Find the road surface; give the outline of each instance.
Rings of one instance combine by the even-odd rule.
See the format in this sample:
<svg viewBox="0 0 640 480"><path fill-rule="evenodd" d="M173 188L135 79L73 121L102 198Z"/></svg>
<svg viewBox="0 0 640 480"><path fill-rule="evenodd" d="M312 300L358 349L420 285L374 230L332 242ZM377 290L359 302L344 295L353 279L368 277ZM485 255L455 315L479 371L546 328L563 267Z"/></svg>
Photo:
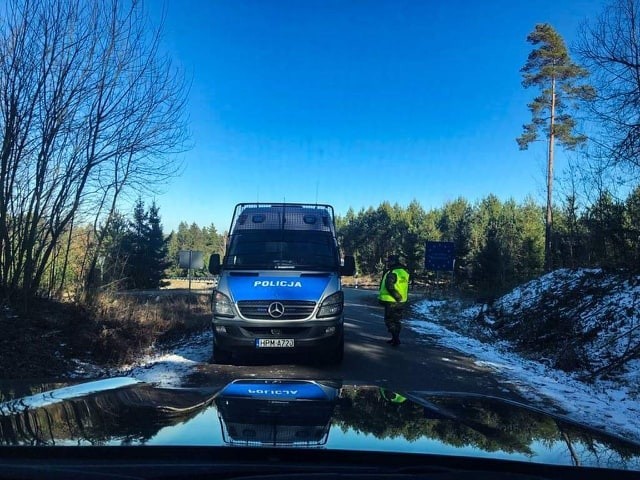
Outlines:
<svg viewBox="0 0 640 480"><path fill-rule="evenodd" d="M375 291L359 289L345 289L345 358L340 366L326 366L315 364L309 359L303 359L287 356L267 357L263 359L244 358L232 365L219 365L203 363L184 381L183 386L222 386L233 379L242 378L295 378L325 380L339 380L345 383L372 384L402 390L448 391L481 393L522 400L513 387L488 369L475 365L474 360L461 353L438 346L436 340L416 333L405 327L401 334L402 345L394 348L385 342L389 336L383 323L383 309L375 303Z"/></svg>

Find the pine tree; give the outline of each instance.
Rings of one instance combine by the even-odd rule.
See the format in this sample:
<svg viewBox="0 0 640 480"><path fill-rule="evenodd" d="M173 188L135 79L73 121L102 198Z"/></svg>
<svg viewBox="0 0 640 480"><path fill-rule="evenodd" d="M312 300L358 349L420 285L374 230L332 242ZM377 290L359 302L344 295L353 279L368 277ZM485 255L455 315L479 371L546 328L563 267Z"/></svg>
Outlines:
<svg viewBox="0 0 640 480"><path fill-rule="evenodd" d="M147 247L146 257L147 261L146 283L145 288L157 288L160 284L161 279L165 277L165 271L168 267L170 263L168 260L168 243L170 239L165 239L159 213L159 209L154 200L147 214L147 220L148 224L146 241Z"/></svg>
<svg viewBox="0 0 640 480"><path fill-rule="evenodd" d="M468 256L471 250L472 212L471 206L464 198L460 197L452 202L448 202L443 206L438 224L439 229L442 233L442 241L450 241L454 243L456 259L456 269L466 271L468 264Z"/></svg>
<svg viewBox="0 0 640 480"><path fill-rule="evenodd" d="M550 24L537 24L527 39L529 43L540 46L529 54L527 61L521 70L523 74L523 83L524 88L535 87L540 88L540 93L528 106L532 116L532 122L524 126L524 133L516 140L521 150L527 149L529 144L537 140L539 134L542 130L548 143L547 170L547 192L545 242L545 268L549 271L552 267L552 246L553 224L552 201L554 157L554 145L556 140L566 149L573 149L586 141L586 136L575 133L576 121L568 112L571 107L575 107L577 101L593 99L595 90L589 85L577 85L577 81L585 78L589 73L571 60L564 41Z"/></svg>
<svg viewBox="0 0 640 480"><path fill-rule="evenodd" d="M130 223L130 229L128 237L130 250L129 257L129 263L127 268L129 281L128 284L130 288L146 288L148 284L149 259L147 255L147 245L149 234L148 216L142 199L138 198L134 207L133 215L133 219Z"/></svg>
<svg viewBox="0 0 640 480"><path fill-rule="evenodd" d="M169 265L168 256L168 245L170 238L165 239L159 214L159 209L155 202L146 210L143 200L139 198L134 206L133 219L129 224L129 231L124 242L124 249L128 251L127 275L129 287L141 289L157 288Z"/></svg>
<svg viewBox="0 0 640 480"><path fill-rule="evenodd" d="M127 269L129 265L131 251L129 223L125 216L116 211L112 216L111 220L104 228L104 239L101 253L99 255L99 272L101 285L105 285L117 282L127 275Z"/></svg>
<svg viewBox="0 0 640 480"><path fill-rule="evenodd" d="M627 240L627 253L630 266L638 273L640 270L640 186L637 186L629 195L625 202L625 217L624 221Z"/></svg>

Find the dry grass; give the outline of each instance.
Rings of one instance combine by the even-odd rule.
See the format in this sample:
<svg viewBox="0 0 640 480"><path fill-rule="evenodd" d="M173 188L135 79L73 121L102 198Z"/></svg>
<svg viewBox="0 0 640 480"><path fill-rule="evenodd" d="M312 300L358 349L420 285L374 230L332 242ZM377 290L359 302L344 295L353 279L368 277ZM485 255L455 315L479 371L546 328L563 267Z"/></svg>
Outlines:
<svg viewBox="0 0 640 480"><path fill-rule="evenodd" d="M4 306L0 307L0 328L3 334L0 338L0 378L42 378L63 377L73 368L73 359L105 366L119 365L130 361L155 343L177 338L210 327L210 308L208 295L187 294L180 292L160 295L154 294L101 295L89 306L34 298L27 311Z"/></svg>
<svg viewBox="0 0 640 480"><path fill-rule="evenodd" d="M194 292L210 292L214 286L215 282L211 280L200 280L192 279L191 284L191 290ZM189 288L189 284L188 280L180 279L173 279L169 280L166 280L162 288L163 290L180 289L185 290Z"/></svg>
<svg viewBox="0 0 640 480"><path fill-rule="evenodd" d="M200 295L179 293L174 295L138 295L132 294L101 297L94 306L94 321L98 327L99 333L91 339L93 343L92 356L101 363L116 364L127 362L153 344L182 336L194 331L206 328L210 325L210 308L208 295Z"/></svg>

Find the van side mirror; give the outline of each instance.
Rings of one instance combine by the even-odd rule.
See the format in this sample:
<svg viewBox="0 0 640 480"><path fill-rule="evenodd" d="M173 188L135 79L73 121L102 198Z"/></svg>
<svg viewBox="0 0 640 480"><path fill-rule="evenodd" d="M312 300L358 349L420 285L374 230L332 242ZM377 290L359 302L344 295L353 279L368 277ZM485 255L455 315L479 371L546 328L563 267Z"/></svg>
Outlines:
<svg viewBox="0 0 640 480"><path fill-rule="evenodd" d="M356 269L355 260L354 256L345 256L343 260L343 264L340 269L340 276L354 276Z"/></svg>
<svg viewBox="0 0 640 480"><path fill-rule="evenodd" d="M219 274L221 269L220 256L218 253L213 253L215 254L211 254L209 261L208 269L210 273L214 275L218 275Z"/></svg>

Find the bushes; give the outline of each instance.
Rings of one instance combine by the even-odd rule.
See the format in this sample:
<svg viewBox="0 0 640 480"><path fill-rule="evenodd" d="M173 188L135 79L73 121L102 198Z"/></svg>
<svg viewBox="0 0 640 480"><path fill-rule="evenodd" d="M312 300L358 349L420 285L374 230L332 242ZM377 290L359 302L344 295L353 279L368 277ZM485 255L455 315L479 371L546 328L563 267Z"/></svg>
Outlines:
<svg viewBox="0 0 640 480"><path fill-rule="evenodd" d="M4 333L0 339L0 378L40 378L69 376L76 366L77 361L104 366L117 366L131 361L155 343L171 340L197 330L209 329L210 321L209 295L172 295L159 292L160 296L122 295L98 296L90 306L66 302L37 299L31 301L28 311L19 310L5 305L0 310L0 327Z"/></svg>
<svg viewBox="0 0 640 480"><path fill-rule="evenodd" d="M92 318L93 327L89 331L92 356L96 361L106 364L120 364L128 362L157 341L164 341L188 333L189 331L207 328L210 323L209 297L205 295L146 295L138 296L134 294L100 297L93 308L94 314Z"/></svg>

